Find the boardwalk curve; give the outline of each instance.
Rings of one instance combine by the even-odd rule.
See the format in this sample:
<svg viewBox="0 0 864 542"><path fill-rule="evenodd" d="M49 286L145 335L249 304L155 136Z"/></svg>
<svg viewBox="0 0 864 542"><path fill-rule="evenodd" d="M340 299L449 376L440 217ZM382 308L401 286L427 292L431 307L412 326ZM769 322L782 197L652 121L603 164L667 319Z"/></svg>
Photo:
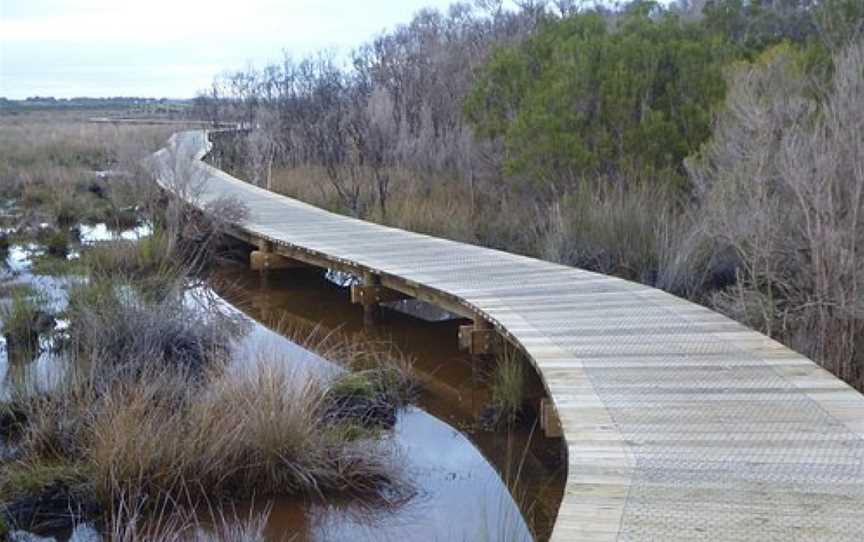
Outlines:
<svg viewBox="0 0 864 542"><path fill-rule="evenodd" d="M551 539L573 541L650 540L728 540L733 541L862 540L864 523L864 397L804 357L770 339L708 309L653 288L575 268L386 227L338 215L250 185L200 161L211 148L205 130L178 133L153 157L159 183L202 209L222 197L238 198L250 211L238 229L247 239L269 244L276 253L314 263L375 275L384 286L436 302L463 315L479 315L530 357L555 404L568 450L566 487Z"/></svg>

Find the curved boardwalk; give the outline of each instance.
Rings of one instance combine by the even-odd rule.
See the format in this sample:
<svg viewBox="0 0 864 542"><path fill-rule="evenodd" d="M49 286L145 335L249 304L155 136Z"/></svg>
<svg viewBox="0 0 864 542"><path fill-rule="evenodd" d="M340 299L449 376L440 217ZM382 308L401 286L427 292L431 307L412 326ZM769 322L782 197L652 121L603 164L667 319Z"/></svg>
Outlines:
<svg viewBox="0 0 864 542"><path fill-rule="evenodd" d="M770 339L716 313L653 288L565 266L376 225L338 215L259 189L200 162L209 147L205 131L177 133L166 148L155 155L160 182L200 208L221 197L235 197L249 206L249 215L239 227L248 239L265 241L276 253L378 277L383 285L422 298L434 299L461 314L484 318L509 340L523 348L537 368L556 406L569 452L565 494L553 532L553 540L732 540L736 541L863 540L864 525L864 397L805 358Z"/></svg>

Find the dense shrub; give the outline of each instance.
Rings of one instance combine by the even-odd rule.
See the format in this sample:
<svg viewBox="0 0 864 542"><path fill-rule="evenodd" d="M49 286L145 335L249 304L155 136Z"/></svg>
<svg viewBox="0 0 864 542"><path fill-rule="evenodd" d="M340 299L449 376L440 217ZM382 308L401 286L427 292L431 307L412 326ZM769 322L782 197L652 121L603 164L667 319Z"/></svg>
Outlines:
<svg viewBox="0 0 864 542"><path fill-rule="evenodd" d="M599 12L588 12L549 22L523 43L498 49L484 68L465 107L480 136L505 139L507 172L540 184L562 188L581 178L620 174L661 175L668 182L681 181L681 161L710 136L711 107L724 97L724 84L721 73L722 45L699 25L682 23L672 12L653 13L650 3L636 2L623 12L613 29Z"/></svg>

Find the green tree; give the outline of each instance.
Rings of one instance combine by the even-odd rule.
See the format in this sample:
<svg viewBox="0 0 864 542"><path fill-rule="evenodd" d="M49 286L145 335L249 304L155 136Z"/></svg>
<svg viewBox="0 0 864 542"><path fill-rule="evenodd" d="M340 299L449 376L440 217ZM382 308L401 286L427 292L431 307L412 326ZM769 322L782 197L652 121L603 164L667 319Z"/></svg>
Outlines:
<svg viewBox="0 0 864 542"><path fill-rule="evenodd" d="M721 67L724 56L722 44L700 25L682 23L675 15L651 2L636 2L617 17L614 28L599 12L589 11L545 23L533 36L520 44L497 50L484 68L466 104L466 114L480 136L503 139L506 150L505 172L559 189L586 177L635 175L684 181L682 160L710 136L711 108L725 96Z"/></svg>

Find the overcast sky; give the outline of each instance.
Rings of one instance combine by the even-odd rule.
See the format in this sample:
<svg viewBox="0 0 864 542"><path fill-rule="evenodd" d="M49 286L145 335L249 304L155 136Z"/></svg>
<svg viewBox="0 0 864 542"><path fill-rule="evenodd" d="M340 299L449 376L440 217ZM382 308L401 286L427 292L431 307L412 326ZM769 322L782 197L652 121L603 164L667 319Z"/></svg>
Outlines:
<svg viewBox="0 0 864 542"><path fill-rule="evenodd" d="M84 96L139 96L187 98L207 87L218 72L245 67L251 61L256 67L280 58L283 49L298 57L326 47L345 52L384 30L409 21L414 13L425 6L445 9L453 0L203 0L0 0L0 96L18 99L35 95L63 97Z"/></svg>

